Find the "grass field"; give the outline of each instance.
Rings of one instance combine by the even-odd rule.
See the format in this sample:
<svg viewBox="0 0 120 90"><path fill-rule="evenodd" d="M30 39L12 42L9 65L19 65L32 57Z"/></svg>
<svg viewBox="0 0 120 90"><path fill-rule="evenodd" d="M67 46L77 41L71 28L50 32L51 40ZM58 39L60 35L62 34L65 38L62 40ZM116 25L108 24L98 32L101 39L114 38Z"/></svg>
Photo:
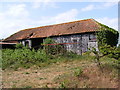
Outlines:
<svg viewBox="0 0 120 90"><path fill-rule="evenodd" d="M41 67L34 65L27 69L21 67L16 70L8 68L2 71L2 87L5 88L117 88L118 86L118 68L116 63L114 59L106 57L101 58L100 60L102 64L101 65L102 68L99 68L96 63L95 63L93 58L85 57L83 58L71 59L67 59L60 61L49 63L41 63Z"/></svg>

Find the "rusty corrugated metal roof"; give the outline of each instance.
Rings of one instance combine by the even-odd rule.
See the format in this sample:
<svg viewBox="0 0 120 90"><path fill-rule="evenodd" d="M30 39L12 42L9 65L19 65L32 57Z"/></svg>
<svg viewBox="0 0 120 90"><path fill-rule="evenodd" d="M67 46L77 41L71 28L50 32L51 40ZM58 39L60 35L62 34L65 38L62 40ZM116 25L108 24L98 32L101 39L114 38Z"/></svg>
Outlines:
<svg viewBox="0 0 120 90"><path fill-rule="evenodd" d="M93 19L85 19L87 20L82 20L71 22L59 24L53 25L44 26L40 27L33 28L22 30L12 35L4 40L4 41L19 40L33 38L40 38L52 36L65 35L72 34L83 33L88 32L92 32L97 31L100 27L100 25Z"/></svg>

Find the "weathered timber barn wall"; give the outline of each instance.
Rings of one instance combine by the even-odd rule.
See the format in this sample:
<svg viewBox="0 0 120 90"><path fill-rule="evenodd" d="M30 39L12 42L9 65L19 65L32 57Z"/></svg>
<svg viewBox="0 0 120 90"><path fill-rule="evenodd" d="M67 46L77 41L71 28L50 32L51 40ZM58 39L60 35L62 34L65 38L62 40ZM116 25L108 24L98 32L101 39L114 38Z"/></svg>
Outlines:
<svg viewBox="0 0 120 90"><path fill-rule="evenodd" d="M78 54L81 54L87 51L89 50L87 49L92 49L93 47L97 49L98 50L97 42L96 41L96 37L94 33L85 33L83 34L68 35L62 36L53 37L51 38L55 40L55 42L60 43L67 43L69 44L64 44L64 47L69 51L71 51Z"/></svg>
<svg viewBox="0 0 120 90"><path fill-rule="evenodd" d="M96 50L98 50L98 46L97 44L95 32L91 32L87 33L83 33L79 34L67 35L55 36L49 37L55 41L55 42L59 43L63 44L62 43L67 43L62 45L64 45L64 47L67 51L71 51L78 54L81 54L87 51L88 51L88 49L96 48ZM34 48L38 49L39 47L43 47L39 45L42 44L44 42L45 38L33 38L31 39L27 39L19 41L19 42L25 46L28 46L30 48Z"/></svg>

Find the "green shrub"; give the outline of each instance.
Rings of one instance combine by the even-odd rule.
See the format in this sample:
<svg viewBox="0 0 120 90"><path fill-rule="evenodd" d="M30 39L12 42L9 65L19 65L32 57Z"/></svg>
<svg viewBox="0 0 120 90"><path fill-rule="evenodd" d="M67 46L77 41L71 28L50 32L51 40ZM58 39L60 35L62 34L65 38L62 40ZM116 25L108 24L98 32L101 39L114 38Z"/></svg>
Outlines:
<svg viewBox="0 0 120 90"><path fill-rule="evenodd" d="M2 63L2 68L4 69L9 67L17 69L17 68L22 67L29 68L31 66L37 64L35 63L45 62L46 61L48 57L45 52L46 51L40 50L35 51L34 49L32 50L25 48L21 48L23 49L14 49L16 50L8 49L3 49L2 52L2 60L3 58Z"/></svg>
<svg viewBox="0 0 120 90"><path fill-rule="evenodd" d="M104 44L104 45L100 47L100 50L103 55L107 55L112 58L114 58L118 60L120 57L120 48L114 46L114 47L109 46L111 45Z"/></svg>
<svg viewBox="0 0 120 90"><path fill-rule="evenodd" d="M44 46L44 51L45 49L46 54L51 55L63 55L65 52L66 51L62 45L54 45L57 44L54 40L50 38L46 38L43 43L42 45ZM51 44L53 45L50 45Z"/></svg>
<svg viewBox="0 0 120 90"><path fill-rule="evenodd" d="M21 44L19 43L17 44L16 45L15 47L17 48L17 49L25 47Z"/></svg>
<svg viewBox="0 0 120 90"><path fill-rule="evenodd" d="M81 58L79 59L83 59L82 56L76 54L72 52L66 52L62 46L63 45L53 45L50 46L46 45L48 46L44 45L46 46L42 49L34 50L33 48L32 50L26 47L21 47L21 45L19 44L17 44L16 49L2 49L2 69L10 68L14 68L12 69L16 70L20 67L27 68L29 68L34 65L41 67L46 66L52 63L55 63L59 61L70 60L77 59ZM50 40L52 39L47 38L43 44L48 44L52 43L53 44L54 41Z"/></svg>

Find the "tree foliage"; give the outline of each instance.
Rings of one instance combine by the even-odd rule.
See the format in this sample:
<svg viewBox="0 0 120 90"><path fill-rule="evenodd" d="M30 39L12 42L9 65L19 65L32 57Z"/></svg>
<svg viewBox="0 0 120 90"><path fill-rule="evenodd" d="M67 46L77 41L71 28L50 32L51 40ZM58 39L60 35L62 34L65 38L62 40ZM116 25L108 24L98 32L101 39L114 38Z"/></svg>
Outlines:
<svg viewBox="0 0 120 90"><path fill-rule="evenodd" d="M20 43L16 44L15 48L19 49L25 47L21 44Z"/></svg>

